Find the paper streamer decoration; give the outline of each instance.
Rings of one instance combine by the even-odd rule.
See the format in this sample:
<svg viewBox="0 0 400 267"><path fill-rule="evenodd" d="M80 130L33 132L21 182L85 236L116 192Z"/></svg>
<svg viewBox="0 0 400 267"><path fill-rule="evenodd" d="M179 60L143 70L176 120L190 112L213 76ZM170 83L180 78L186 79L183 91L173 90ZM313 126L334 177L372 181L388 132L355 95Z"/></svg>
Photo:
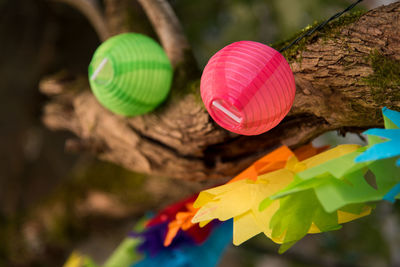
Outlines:
<svg viewBox="0 0 400 267"><path fill-rule="evenodd" d="M232 237L231 233L232 223L229 221L217 226L205 242L200 245L192 245L186 244L177 248L172 249L170 248L164 250L153 256L145 255L145 259L132 266L137 267L162 266L187 267L196 267L211 266L209 267L217 266L222 254L226 248L232 241Z"/></svg>
<svg viewBox="0 0 400 267"><path fill-rule="evenodd" d="M202 234L201 235L201 231L192 231L199 227L191 222L191 221L198 209L193 207L193 202L186 204L187 210L178 212L177 213L174 220L170 221L168 225L168 231L165 237L164 246L169 246L172 242L176 236L179 231L182 230L188 232L192 232L192 237L199 243L203 242L206 238L208 234ZM195 234L199 232L200 234Z"/></svg>
<svg viewBox="0 0 400 267"><path fill-rule="evenodd" d="M400 171L395 165L393 159L384 160L366 163L355 163L354 159L366 149L364 147L352 152L298 173L293 183L279 193L267 199L259 205L261 210L274 199L280 198L280 208L271 219L270 226L272 230L272 237L278 237L285 233L284 244L279 251L283 252L306 234L312 222L322 231L334 230L338 226L336 222L340 222L340 216L346 221L354 219L351 214L358 214L358 217L368 215L372 207L364 203L381 200L389 190L395 186L400 180ZM338 217L333 217L337 212Z"/></svg>
<svg viewBox="0 0 400 267"><path fill-rule="evenodd" d="M303 160L319 153L326 150L328 146L317 148L313 147L312 144L308 144L301 147L297 149L293 152L286 146L282 146L274 150L266 155L255 162L249 167L242 172L227 183L232 183L241 180L245 179L249 179L255 181L257 180L258 176L270 172L283 168L284 168L289 158L296 156L299 160Z"/></svg>
<svg viewBox="0 0 400 267"><path fill-rule="evenodd" d="M334 159L297 174L296 181L274 197L274 199L309 189L313 189L319 201L327 212L332 212L348 204L362 203L381 200L388 191L400 181L400 169L394 164L394 160L390 159L373 162L363 163L355 163L354 159L366 149L362 148L339 158Z"/></svg>
<svg viewBox="0 0 400 267"><path fill-rule="evenodd" d="M383 198L383 199L392 203L395 203L395 199L400 193L400 183L396 184Z"/></svg>
<svg viewBox="0 0 400 267"><path fill-rule="evenodd" d="M216 227L221 223L214 222L201 229L198 224L193 224L191 221L194 215L198 211L192 205L198 194L194 195L181 201L168 206L162 210L146 223L145 229L138 232L132 232L131 237L139 237L143 240L136 250L144 254L148 254L152 256L156 255L162 251L174 249L187 245L191 246L196 245L200 245L205 242L215 227Z"/></svg>
<svg viewBox="0 0 400 267"><path fill-rule="evenodd" d="M355 159L356 162L363 162L382 159L400 156L400 112L393 111L383 107L382 111L385 123L385 129L370 129L364 132L365 135L379 137L382 139L373 139L373 143L371 147L366 151ZM400 158L397 162L397 165L400 166Z"/></svg>
<svg viewBox="0 0 400 267"><path fill-rule="evenodd" d="M267 210L263 212L259 212L259 204L266 196L270 196L290 183L293 175L285 171L278 171L270 173L275 175L269 175L272 179L260 179L255 182L247 179L224 185L201 192L194 205L200 209L192 221L203 226L212 220L217 219L223 221L234 218L233 235L233 244L239 245L250 238L262 232L266 235L270 237L270 232L268 228L268 222L278 207L276 202ZM269 184L273 178L275 180L273 184ZM278 239L273 241L279 242Z"/></svg>
<svg viewBox="0 0 400 267"><path fill-rule="evenodd" d="M370 206L363 204L355 204L344 207L337 211L329 213L325 211L312 190L303 191L290 197L287 197L280 200L278 209L269 222L269 226L272 231L271 235L273 240L276 238L281 238L282 245L280 246L279 253L283 253L301 239L308 233L318 233L336 230L341 228L340 224L345 223L370 214L371 210Z"/></svg>
<svg viewBox="0 0 400 267"><path fill-rule="evenodd" d="M197 195L169 206L160 212L146 223L146 227L140 231L129 234L135 240L140 240L140 244L136 247L136 251L142 254L144 258L134 266L144 267L145 266L179 266L186 267L209 266L215 266L219 260L224 249L232 241L232 235L230 231L232 224L229 222L225 224L217 223L211 223L205 228L199 228L199 226L191 223L188 228L184 227L185 223L180 224L180 219L184 218L183 221L187 223L187 218L191 218L193 210L192 204ZM178 230L173 232L173 236L169 235L171 228ZM165 244L166 240L170 243ZM201 257L201 261L197 260Z"/></svg>
<svg viewBox="0 0 400 267"><path fill-rule="evenodd" d="M359 148L357 145L343 145L299 162L292 152L286 163L286 167L276 170L274 170L259 176L256 181L244 178L242 174L238 175L241 179L234 178L235 182L230 183L201 192L193 207L200 208L192 222L199 222L201 227L214 219L218 219L222 221L232 218L234 219L233 239L233 243L237 245L262 232L276 243L285 243L285 235L275 236L269 223L279 208L279 201L273 200L266 202L260 210L260 204L265 197L271 196L291 183L293 180L295 173L318 165L351 152ZM359 212L351 213L344 213L341 211L335 212L335 227L340 224L369 214L371 208L367 208ZM305 233L316 233L325 230L322 226L317 227L312 220ZM309 155L313 155L318 151L309 146L304 149L298 150L300 156ZM276 155L283 154L289 148L281 147L258 161L259 164L262 159L268 158L271 155ZM252 175L249 168L243 172ZM266 162L266 166L271 166L271 162ZM312 206L320 205L317 201ZM317 223L320 217L315 217ZM277 158L277 163L282 160Z"/></svg>
<svg viewBox="0 0 400 267"><path fill-rule="evenodd" d="M172 79L172 68L168 58L163 50L155 41L148 37L140 34L130 33L125 33L113 37L104 42L96 51L89 66L89 77L90 85L95 96L102 105L113 112L121 115L130 116L139 115L151 111L164 101L169 92Z"/></svg>
<svg viewBox="0 0 400 267"><path fill-rule="evenodd" d="M134 238L139 238L143 241L137 246L136 250L141 253L153 257L166 250L171 250L179 248L185 246L194 246L195 244L194 240L184 231L179 231L176 236L168 247L164 246L165 237L167 233L168 227L168 222L158 224L146 228L139 232L133 232L129 235Z"/></svg>
<svg viewBox="0 0 400 267"><path fill-rule="evenodd" d="M185 211L186 209L186 205L189 203L193 203L195 200L197 196L197 194L182 200L178 202L172 204L166 207L162 210L157 213L153 218L146 223L146 226L152 226L167 222L169 222L175 219L177 213L181 211Z"/></svg>
<svg viewBox="0 0 400 267"><path fill-rule="evenodd" d="M103 267L130 267L134 263L138 261L142 256L136 251L138 245L143 241L136 238L128 237L122 241L105 262L100 266ZM70 256L67 261L62 267L99 267L91 258L78 252L73 252ZM144 223L148 219L144 217L138 221L134 228L138 232L143 231Z"/></svg>
<svg viewBox="0 0 400 267"><path fill-rule="evenodd" d="M374 206L371 202L382 200L393 202L400 192L400 167L395 164L400 154L399 137L400 113L384 108L383 112L386 129L372 129L367 131L369 146L363 147L356 145L341 145L329 150L325 147L316 149L309 144L293 151L283 145L260 159L226 184L203 191L199 194L167 207L146 223L144 228L140 227L130 236L136 238L124 240L103 267L122 267L136 262L138 258L136 251L145 256L135 267L164 265L188 267L215 266L218 261L227 243L231 240L232 219L233 217L233 243L237 245L262 232L275 242L281 244L279 252L283 253L308 233L318 233L340 229L342 224L370 214ZM64 267L95 267L96 265L87 257L73 253ZM229 222L219 223L212 219Z"/></svg>
<svg viewBox="0 0 400 267"><path fill-rule="evenodd" d="M251 180L256 181L259 175L273 171L283 168L286 164L287 160L291 157L295 155L287 146L282 146L269 153L255 162L249 167L242 172L227 183L232 183L240 180L247 179Z"/></svg>
<svg viewBox="0 0 400 267"><path fill-rule="evenodd" d="M71 254L63 266L64 267L98 267L90 258L77 252L72 252Z"/></svg>
<svg viewBox="0 0 400 267"><path fill-rule="evenodd" d="M251 41L238 41L227 46L215 54L209 61L204 70L201 80L201 96L207 110L213 119L222 127L232 132L244 135L257 135L266 132L277 125L289 111L293 103L295 94L295 86L294 77L289 65L283 56L277 51L270 47L260 43Z"/></svg>
<svg viewBox="0 0 400 267"><path fill-rule="evenodd" d="M382 111L386 129L371 129L364 132L368 137L369 142L371 147L370 147L363 153L356 158L354 162L361 162L384 159L394 157L398 158L400 155L400 112L394 111L384 107ZM393 203L395 202L395 197L400 194L400 183L397 183L383 198L383 199ZM398 159L396 163L400 169L400 159Z"/></svg>

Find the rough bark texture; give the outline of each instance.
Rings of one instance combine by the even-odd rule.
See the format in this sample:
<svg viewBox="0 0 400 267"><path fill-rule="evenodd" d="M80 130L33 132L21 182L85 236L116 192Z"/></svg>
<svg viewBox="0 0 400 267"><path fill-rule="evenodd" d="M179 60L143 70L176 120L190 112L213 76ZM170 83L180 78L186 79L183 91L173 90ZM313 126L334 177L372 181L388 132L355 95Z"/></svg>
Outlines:
<svg viewBox="0 0 400 267"><path fill-rule="evenodd" d="M67 148L72 150L89 149L103 159L122 165L131 170L150 174L168 176L185 179L207 179L234 175L260 156L281 144L296 147L329 130L359 131L365 128L382 125L380 108L384 106L395 108L400 107L400 83L395 79L391 79L390 74L396 74L396 70L390 71L400 63L400 1L368 12L350 21L344 20L321 33L316 34L286 54L295 75L297 90L294 105L287 117L277 127L262 135L250 137L236 135L221 128L212 122L199 97L199 78L189 79L190 75L182 76L182 69L175 74L174 88L168 101L154 112L140 117L124 118L113 114L101 107L90 91L86 77L69 77L65 75L49 77L43 80L40 85L41 91L53 98L45 107L43 119L46 125L52 129L73 131L79 139L67 141ZM391 66L389 73L385 72L385 65Z"/></svg>

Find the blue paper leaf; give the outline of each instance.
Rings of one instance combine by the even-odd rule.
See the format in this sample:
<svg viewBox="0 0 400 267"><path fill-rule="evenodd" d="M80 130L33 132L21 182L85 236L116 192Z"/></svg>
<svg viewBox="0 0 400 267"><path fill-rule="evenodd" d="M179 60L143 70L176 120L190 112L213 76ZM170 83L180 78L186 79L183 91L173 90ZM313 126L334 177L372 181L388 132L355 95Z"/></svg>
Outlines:
<svg viewBox="0 0 400 267"><path fill-rule="evenodd" d="M400 183L396 184L383 198L383 199L388 201L392 203L396 202L395 201L395 197L400 194Z"/></svg>
<svg viewBox="0 0 400 267"><path fill-rule="evenodd" d="M221 224L215 228L207 240L203 244L199 245L194 244L181 246L179 248L163 250L154 256L146 255L145 259L132 266L137 267L170 266L179 267L191 267L216 266L221 256L228 244L232 243L232 232L233 224L232 219Z"/></svg>
<svg viewBox="0 0 400 267"><path fill-rule="evenodd" d="M386 129L370 129L364 132L366 135L379 137L385 139L385 141L379 143L375 143L367 150L362 154L355 158L356 163L369 161L378 160L400 156L400 113L395 111L390 110L384 107L382 110L385 121L385 125ZM400 167L400 159L395 163Z"/></svg>

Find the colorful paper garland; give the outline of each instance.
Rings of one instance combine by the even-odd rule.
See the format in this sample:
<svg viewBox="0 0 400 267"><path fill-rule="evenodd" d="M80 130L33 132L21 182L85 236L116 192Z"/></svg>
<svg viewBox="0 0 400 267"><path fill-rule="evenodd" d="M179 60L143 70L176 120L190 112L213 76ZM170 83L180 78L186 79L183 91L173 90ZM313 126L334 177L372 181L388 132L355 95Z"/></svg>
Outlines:
<svg viewBox="0 0 400 267"><path fill-rule="evenodd" d="M201 226L206 224L213 219L218 219L222 221L232 218L234 219L233 239L233 243L237 245L262 232L276 243L285 243L285 234L274 235L274 229L269 227L269 223L279 208L279 201L272 200L260 210L260 204L264 198L273 195L290 184L293 180L296 173L306 169L311 168L329 160L349 153L357 149L358 145L343 145L312 157L301 162L298 161L294 154L287 160L285 168L273 171L259 176L256 181L245 179L214 188L201 192L194 206L200 209L193 219L193 222L199 222ZM371 210L367 208L365 212L348 214L344 217L343 214L336 215L335 225L358 218L367 214ZM311 222L306 232L314 233L323 230Z"/></svg>
<svg viewBox="0 0 400 267"><path fill-rule="evenodd" d="M220 259L222 254L226 248L232 241L232 236L230 233L232 226L231 222L226 222L215 227L205 242L201 244L183 244L180 246L173 249L169 247L152 256L146 254L144 259L133 265L133 267L167 266L182 267L193 267L216 266Z"/></svg>
<svg viewBox="0 0 400 267"><path fill-rule="evenodd" d="M370 136L379 137L386 140L373 139L372 146L367 149L364 153L358 156L355 160L355 162L363 162L382 159L394 157L400 157L400 113L395 111L390 110L386 108L383 108L382 111L385 124L385 129L370 129L364 132L364 134ZM397 165L400 166L400 159L397 160Z"/></svg>
<svg viewBox="0 0 400 267"><path fill-rule="evenodd" d="M254 179L256 164L246 170L235 182L201 192L194 206L200 208L193 221L205 225L213 219L225 220L234 217L234 244L239 244L261 232L277 243L283 243L279 252L284 252L308 233L315 233L339 229L341 224L368 215L374 207L367 202L385 199L393 202L395 197L400 191L400 169L396 166L394 157L400 156L400 146L396 144L397 132L388 128L398 128L400 113L383 108L383 113L385 120L386 129L375 129L365 132L390 139L387 143L394 145L383 145L382 140L370 138L372 147L361 148L356 145L343 145L327 151L300 162L293 155L287 160L285 168L261 175ZM368 162L359 163L354 160L363 156L368 158ZM271 196L274 186L285 187ZM285 177L291 176L289 183ZM264 201L260 200L264 194ZM370 154L375 155L371 159ZM389 148L391 153L386 152Z"/></svg>
<svg viewBox="0 0 400 267"><path fill-rule="evenodd" d="M123 243L103 267L114 267L114 263L121 267L133 264L138 259L137 252L144 258L132 266L142 267L159 265L201 267L206 261L208 266L215 266L227 244L231 242L233 229L233 243L237 245L262 232L275 242L281 244L279 252L284 252L308 233L318 233L340 229L342 224L368 215L375 206L369 203L384 199L393 202L400 192L400 168L397 163L400 152L400 146L395 145L399 138L398 133L400 122L400 113L383 108L386 129L373 129L366 131L370 144L366 148L355 145L341 145L329 150L325 148L316 149L309 145L301 148L293 152L285 146L278 148L256 162L225 185L203 191L199 194L169 206L160 212ZM74 253L63 267L97 267L88 257ZM217 219L228 222L218 223L212 219Z"/></svg>

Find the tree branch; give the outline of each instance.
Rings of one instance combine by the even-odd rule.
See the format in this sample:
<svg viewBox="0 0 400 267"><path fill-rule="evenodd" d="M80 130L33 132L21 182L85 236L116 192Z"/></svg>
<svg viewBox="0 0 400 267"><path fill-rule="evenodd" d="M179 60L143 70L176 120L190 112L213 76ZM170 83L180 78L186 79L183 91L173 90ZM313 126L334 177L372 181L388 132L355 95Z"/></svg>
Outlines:
<svg viewBox="0 0 400 267"><path fill-rule="evenodd" d="M173 10L169 4L166 0L137 0L141 5L149 18L155 30L158 35L163 46L173 66L176 66L180 63L184 61L185 57L185 51L189 49L189 44L186 38L181 25L176 15Z"/></svg>
<svg viewBox="0 0 400 267"><path fill-rule="evenodd" d="M309 141L326 131L338 129L345 131L360 131L366 128L382 125L380 108L384 106L395 108L400 108L400 85L396 69L400 61L400 1L393 4L375 9L351 21L344 19L339 25L332 25L330 29L309 38L304 45L298 47L287 55L295 75L297 89L295 101L292 109L288 115L277 127L262 135L250 137L233 134L217 126L210 118L199 98L198 82L187 81L186 90L180 94L173 94L164 105L152 113L137 117L125 118L113 114L101 107L89 90L86 77L76 77L75 79L49 78L41 83L42 91L46 93L50 86L59 86L51 94L53 99L44 109L44 123L53 129L62 129L72 131L83 140L82 144L94 144L102 149L92 149L100 158L114 162L132 170L151 174L198 180L235 175L263 154L281 144L296 147ZM150 0L142 2L159 4L163 2Z"/></svg>

